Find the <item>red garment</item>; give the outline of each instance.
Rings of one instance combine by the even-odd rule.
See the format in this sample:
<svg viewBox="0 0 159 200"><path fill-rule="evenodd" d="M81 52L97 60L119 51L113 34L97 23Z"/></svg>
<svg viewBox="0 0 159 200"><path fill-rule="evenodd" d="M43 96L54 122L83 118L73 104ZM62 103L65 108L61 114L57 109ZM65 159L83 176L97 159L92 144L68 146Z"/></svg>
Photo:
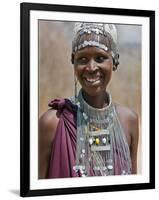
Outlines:
<svg viewBox="0 0 159 200"><path fill-rule="evenodd" d="M49 103L49 106L53 109L57 110L57 111L60 116L59 122L56 131L54 139L52 143L52 146L50 160L48 174L47 178L58 178L75 177L79 177L82 175L80 174L75 172L73 168L74 165L75 167L76 155L76 144L77 136L76 119L77 107L71 103L71 101L67 99L55 99ZM114 154L114 164L115 162L114 171L114 175L120 175L122 174L122 170L120 166L120 160L118 151L114 146L113 150ZM95 176L95 175L92 169L90 169L89 174L89 176ZM126 166L126 162L125 160L125 164Z"/></svg>
<svg viewBox="0 0 159 200"><path fill-rule="evenodd" d="M55 99L49 103L49 106L56 110L57 110L60 115L60 117L58 125L56 131L55 137L52 144L52 149L51 153L49 169L48 174L48 178L58 178L73 177L77 177L79 176L73 169L74 164L75 166L76 146L76 107L67 99Z"/></svg>

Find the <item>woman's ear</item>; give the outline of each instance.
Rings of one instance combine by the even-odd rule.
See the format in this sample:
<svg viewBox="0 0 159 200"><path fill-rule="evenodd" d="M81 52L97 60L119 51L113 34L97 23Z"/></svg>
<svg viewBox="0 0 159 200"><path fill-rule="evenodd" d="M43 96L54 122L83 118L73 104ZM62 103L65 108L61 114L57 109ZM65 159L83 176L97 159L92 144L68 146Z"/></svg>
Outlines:
<svg viewBox="0 0 159 200"><path fill-rule="evenodd" d="M119 64L119 54L116 54L113 59L113 70L114 72L117 68Z"/></svg>
<svg viewBox="0 0 159 200"><path fill-rule="evenodd" d="M71 56L71 63L74 64L74 53L72 53Z"/></svg>

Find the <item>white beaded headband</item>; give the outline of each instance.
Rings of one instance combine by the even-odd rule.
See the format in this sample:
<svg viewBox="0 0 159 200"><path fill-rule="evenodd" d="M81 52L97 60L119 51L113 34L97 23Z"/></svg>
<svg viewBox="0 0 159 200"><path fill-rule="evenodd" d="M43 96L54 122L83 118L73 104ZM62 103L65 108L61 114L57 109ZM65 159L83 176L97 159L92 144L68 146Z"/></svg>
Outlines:
<svg viewBox="0 0 159 200"><path fill-rule="evenodd" d="M84 48L88 46L94 46L102 49L106 51L110 51L112 55L112 56L115 60L115 66L117 67L118 63L119 64L118 60L119 56L119 54L117 46L117 32L116 28L114 24L109 24L95 23L77 22L79 23L75 23L74 29L74 33L72 45L72 52L75 53L75 52ZM95 35L99 36L98 39L98 40L85 40L81 42L78 42L80 37L85 34L92 34L90 33L95 33ZM102 35L109 38L111 46L111 50L107 45L100 42L99 43L99 38L101 34Z"/></svg>
<svg viewBox="0 0 159 200"><path fill-rule="evenodd" d="M99 45L107 51L108 49L108 47L104 44L101 45L100 43L98 44L94 41L87 41L87 44L84 40L85 44L83 45L75 46L77 38L81 36L86 33L88 34L95 33L97 35L102 35L107 36L109 33L110 37L111 35L112 41L115 45L117 42L117 33L116 28L114 24L104 24L90 23L78 22L80 23L75 23L74 32L73 48L77 48L76 49L75 51L85 47L88 46L90 46L92 43L92 46L96 46Z"/></svg>

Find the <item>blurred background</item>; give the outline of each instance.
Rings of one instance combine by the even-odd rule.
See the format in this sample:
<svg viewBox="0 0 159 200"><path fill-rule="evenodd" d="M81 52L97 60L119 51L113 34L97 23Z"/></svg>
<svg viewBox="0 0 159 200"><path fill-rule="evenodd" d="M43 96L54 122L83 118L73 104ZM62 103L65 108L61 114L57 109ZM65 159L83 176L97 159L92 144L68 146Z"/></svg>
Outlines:
<svg viewBox="0 0 159 200"><path fill-rule="evenodd" d="M58 98L66 98L74 95L74 86L73 71L73 67L71 63L71 46L72 42L73 30L74 23L72 22L53 21L39 20L39 116L48 109L48 103L51 99ZM141 31L142 27L138 25L128 25L116 24L118 35L118 44L120 56L118 69L114 72L108 89L111 94L113 101L114 101L130 108L137 112L139 116L139 120L141 121L141 68L142 70L141 61ZM141 170L141 133L140 136L139 144L138 163L138 174ZM141 132L141 123L140 125L140 134Z"/></svg>

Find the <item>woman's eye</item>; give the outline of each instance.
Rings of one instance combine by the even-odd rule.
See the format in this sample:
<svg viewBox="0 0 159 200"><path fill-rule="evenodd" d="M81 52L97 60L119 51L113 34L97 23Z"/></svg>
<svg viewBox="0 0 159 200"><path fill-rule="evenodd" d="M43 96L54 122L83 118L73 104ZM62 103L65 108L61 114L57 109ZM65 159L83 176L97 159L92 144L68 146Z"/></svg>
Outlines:
<svg viewBox="0 0 159 200"><path fill-rule="evenodd" d="M97 57L96 58L96 62L101 63L105 61L106 58L107 60L107 57L105 56L99 56Z"/></svg>
<svg viewBox="0 0 159 200"><path fill-rule="evenodd" d="M87 62L87 58L86 57L82 57L77 59L78 64L86 64Z"/></svg>

